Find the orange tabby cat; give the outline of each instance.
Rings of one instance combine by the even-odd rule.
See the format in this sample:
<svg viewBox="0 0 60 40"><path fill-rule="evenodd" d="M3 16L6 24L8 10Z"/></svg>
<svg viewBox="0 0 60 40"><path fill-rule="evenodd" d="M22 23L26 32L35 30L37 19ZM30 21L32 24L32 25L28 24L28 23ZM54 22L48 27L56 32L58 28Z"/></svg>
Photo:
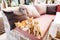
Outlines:
<svg viewBox="0 0 60 40"><path fill-rule="evenodd" d="M31 18L28 17L27 20L23 20L25 21L15 23L16 27L22 28L21 29L25 27L29 28L29 32L30 34L34 34L36 36L41 35L39 25L38 27L38 22L33 21L33 17Z"/></svg>
<svg viewBox="0 0 60 40"><path fill-rule="evenodd" d="M34 17L30 18L28 16L27 20L25 20L21 22L15 22L15 26L20 28L24 28L25 27L30 23L32 22L33 18Z"/></svg>

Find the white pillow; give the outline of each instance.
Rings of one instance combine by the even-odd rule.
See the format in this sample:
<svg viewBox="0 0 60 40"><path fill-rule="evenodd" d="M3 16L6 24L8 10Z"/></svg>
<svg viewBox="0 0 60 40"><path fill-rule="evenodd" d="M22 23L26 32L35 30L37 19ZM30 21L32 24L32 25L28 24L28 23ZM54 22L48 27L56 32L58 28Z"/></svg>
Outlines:
<svg viewBox="0 0 60 40"><path fill-rule="evenodd" d="M34 17L40 17L40 15L34 6L35 5L28 5L27 8L29 11L31 16Z"/></svg>
<svg viewBox="0 0 60 40"><path fill-rule="evenodd" d="M34 5L37 10L39 13L40 14L45 14L46 12L46 5L44 4L36 4Z"/></svg>

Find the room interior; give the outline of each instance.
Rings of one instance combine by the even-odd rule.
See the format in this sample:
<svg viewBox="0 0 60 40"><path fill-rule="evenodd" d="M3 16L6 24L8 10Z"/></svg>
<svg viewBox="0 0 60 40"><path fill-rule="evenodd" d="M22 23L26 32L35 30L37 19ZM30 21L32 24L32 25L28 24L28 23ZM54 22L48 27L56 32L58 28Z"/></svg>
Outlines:
<svg viewBox="0 0 60 40"><path fill-rule="evenodd" d="M60 40L60 0L1 0L0 3L0 40Z"/></svg>

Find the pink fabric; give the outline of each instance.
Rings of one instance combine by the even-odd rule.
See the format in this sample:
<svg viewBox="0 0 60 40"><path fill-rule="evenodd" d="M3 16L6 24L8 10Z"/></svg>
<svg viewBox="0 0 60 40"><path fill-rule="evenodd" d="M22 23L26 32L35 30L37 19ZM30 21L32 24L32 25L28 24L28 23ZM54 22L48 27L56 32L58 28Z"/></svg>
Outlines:
<svg viewBox="0 0 60 40"><path fill-rule="evenodd" d="M45 36L49 28L51 23L52 23L52 21L55 18L55 15L48 15L46 14L46 15L42 15L42 16L40 16L40 18L37 18L33 20L36 21L39 23L38 25L39 25L40 28L40 31L41 31L41 38L40 38L42 40L41 38L44 38L45 35ZM25 36L28 36L29 38L35 40L35 36L34 39L32 37L34 36L32 35L32 37L31 36L30 34L27 33L28 32L20 31L20 29L14 29L24 34ZM28 35L27 35L28 34ZM31 37L31 38L30 37Z"/></svg>
<svg viewBox="0 0 60 40"><path fill-rule="evenodd" d="M39 14L43 14L46 13L46 5L37 5L39 4L35 5L35 7L39 13Z"/></svg>
<svg viewBox="0 0 60 40"><path fill-rule="evenodd" d="M57 12L60 12L60 5L58 5L57 8Z"/></svg>
<svg viewBox="0 0 60 40"><path fill-rule="evenodd" d="M44 15L39 18L34 19L35 22L36 20L39 24L39 26L41 31L41 35L42 37L47 34L45 33L49 30L47 29L51 26L49 26L52 21L53 20L55 16L53 15Z"/></svg>
<svg viewBox="0 0 60 40"><path fill-rule="evenodd" d="M28 31L24 31L17 27L13 30L15 30L23 34L24 36L29 38L30 40L42 40L42 37L39 38L41 39L39 39L35 36L33 34L29 34L29 32Z"/></svg>

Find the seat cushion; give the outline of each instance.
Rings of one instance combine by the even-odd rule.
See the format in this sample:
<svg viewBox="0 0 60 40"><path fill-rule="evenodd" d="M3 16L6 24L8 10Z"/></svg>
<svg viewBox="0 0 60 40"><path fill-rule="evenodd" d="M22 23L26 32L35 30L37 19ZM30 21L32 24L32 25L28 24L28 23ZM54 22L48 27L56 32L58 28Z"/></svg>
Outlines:
<svg viewBox="0 0 60 40"><path fill-rule="evenodd" d="M51 24L53 19L54 19L55 16L53 15L43 15L39 18L37 18L33 20L39 22L39 24L38 24L40 28L42 38L43 36L44 38L44 36L48 30L50 26L50 24Z"/></svg>

